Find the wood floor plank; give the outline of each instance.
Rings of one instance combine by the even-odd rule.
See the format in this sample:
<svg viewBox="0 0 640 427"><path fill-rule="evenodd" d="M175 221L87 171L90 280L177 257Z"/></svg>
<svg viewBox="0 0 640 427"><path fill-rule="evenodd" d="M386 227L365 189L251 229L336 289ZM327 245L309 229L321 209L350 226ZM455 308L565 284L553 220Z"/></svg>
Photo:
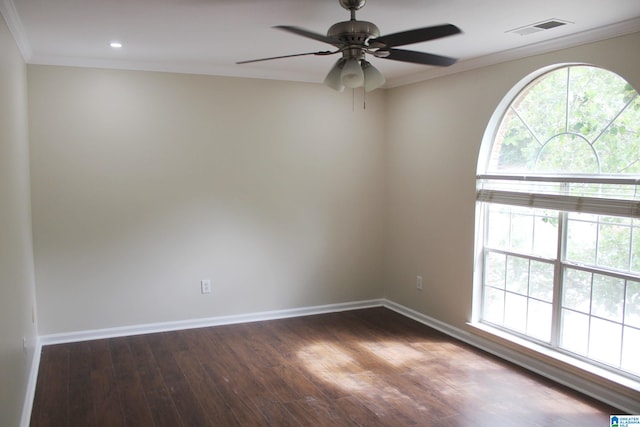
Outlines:
<svg viewBox="0 0 640 427"><path fill-rule="evenodd" d="M237 425L237 421L232 411L220 393L214 381L208 374L197 358L193 357L192 352L183 351L176 353L175 357L200 406L208 417L211 424L217 426L222 425L226 426L233 425Z"/></svg>
<svg viewBox="0 0 640 427"><path fill-rule="evenodd" d="M288 410L300 418L307 420L312 420L310 425L333 426L353 426L357 425L355 421L346 410L345 405L339 400L316 399L311 397L293 402L285 403Z"/></svg>
<svg viewBox="0 0 640 427"><path fill-rule="evenodd" d="M212 349L212 356L203 364L208 374L215 382L220 392L226 401L230 403L239 399L249 400L253 397L259 396L267 394L267 390L264 382L259 376L251 375L251 370L253 365L250 359L246 359L247 355L244 351L247 347L237 343L234 344L228 341L233 335L227 334L226 328L222 328L222 331L210 331L215 345ZM231 347L235 347L244 356L240 356Z"/></svg>
<svg viewBox="0 0 640 427"><path fill-rule="evenodd" d="M140 379L140 383L144 390L147 402L156 426L161 427L177 427L184 426L170 393L161 374L148 342L144 336L134 336L128 338L128 341L134 363Z"/></svg>
<svg viewBox="0 0 640 427"><path fill-rule="evenodd" d="M154 424L152 413L147 403L145 392L141 384L136 365L133 358L126 337L116 338L110 340L109 347L112 357L117 388L126 422L128 425L147 426Z"/></svg>
<svg viewBox="0 0 640 427"><path fill-rule="evenodd" d="M184 424L188 426L207 426L211 424L208 416L204 412L185 377L183 372L175 358L178 352L189 350L185 340L176 333L160 333L149 335L147 338L151 347L164 381L168 388L172 399L177 410Z"/></svg>
<svg viewBox="0 0 640 427"><path fill-rule="evenodd" d="M451 427L507 425L517 427L580 425L586 427L608 425L608 415L619 411L448 337L441 333L384 308L370 309L303 317L48 346L43 348L31 420L31 426L210 426L426 426Z"/></svg>
<svg viewBox="0 0 640 427"><path fill-rule="evenodd" d="M93 400L96 415L99 425L119 427L120 426L125 426L126 422L117 389L117 385L112 368L102 368L92 370L90 379L91 385L90 392ZM72 397L77 399L77 396Z"/></svg>
<svg viewBox="0 0 640 427"><path fill-rule="evenodd" d="M289 364L287 364L271 368L272 374L282 379L288 387L289 395L285 395L281 398L284 403L288 398L294 400L307 399L312 397L318 399L327 399L327 396L320 387L316 386L302 371L298 366Z"/></svg>
<svg viewBox="0 0 640 427"><path fill-rule="evenodd" d="M287 344L282 342L277 335L271 332L265 325L266 321L248 324L242 324L236 325L240 336L239 338L250 344L255 356L253 366L270 367L280 366L288 362L277 350L278 347L286 346Z"/></svg>
<svg viewBox="0 0 640 427"><path fill-rule="evenodd" d="M38 377L36 383L36 389L35 389L30 420L30 425L38 425L39 423L40 415L43 409L44 401L47 396L46 391L46 386L45 382L46 372L50 364L49 355L50 346L46 346L42 348L40 356L40 365L38 369Z"/></svg>
<svg viewBox="0 0 640 427"><path fill-rule="evenodd" d="M297 427L304 425L303 420L298 419L290 412L286 408L282 402L275 401L269 398L254 398L252 400L256 407L262 414L267 424L271 426L286 427Z"/></svg>
<svg viewBox="0 0 640 427"><path fill-rule="evenodd" d="M69 406L69 425L76 426L82 426L97 425L97 420L92 394L86 391L91 389L91 347L89 342L81 342L79 343L73 343L68 346L69 350L69 396L78 396L74 399L70 399Z"/></svg>
<svg viewBox="0 0 640 427"><path fill-rule="evenodd" d="M224 378L229 376L228 370L225 366L226 361L233 360L234 356L226 344L213 332L218 328L206 328L202 329L185 330L184 334L188 350L198 361L204 367L211 366L215 367L213 377L214 381L224 382Z"/></svg>
<svg viewBox="0 0 640 427"><path fill-rule="evenodd" d="M372 411L368 408L358 399L352 396L349 396L333 400L333 402L348 418L354 425L372 427L381 426L385 425L381 419Z"/></svg>
<svg viewBox="0 0 640 427"><path fill-rule="evenodd" d="M109 339L88 341L91 353L91 371L90 386L85 392L91 396L96 419L99 425L119 427L120 426L125 426L125 420L117 390L117 386L111 354L109 348ZM79 396L74 395L69 398L76 398Z"/></svg>
<svg viewBox="0 0 640 427"><path fill-rule="evenodd" d="M270 424L264 415L254 403L253 400L237 399L229 406L233 414L233 415L238 422L237 426L269 426ZM273 425L274 427L278 425Z"/></svg>
<svg viewBox="0 0 640 427"><path fill-rule="evenodd" d="M298 346L292 346L291 343L299 339L299 335L294 332L290 327L289 322L293 319L279 319L261 323L264 329L271 335L279 338L270 342L271 345L282 358L285 362L295 360L298 349Z"/></svg>
<svg viewBox="0 0 640 427"><path fill-rule="evenodd" d="M69 351L67 347L63 345L54 345L43 348L41 359L46 364L45 368L41 374L42 378L41 388L36 393L37 396L36 401L38 407L36 411L37 419L32 419L33 422L40 426L59 426L68 424L69 396L67 392L68 388L69 374Z"/></svg>
<svg viewBox="0 0 640 427"><path fill-rule="evenodd" d="M305 400L301 401L288 402L283 404L287 411L292 414L293 417L300 420L304 420L302 425L325 426L348 426L353 424L348 419L336 420L329 419L326 412L318 408L311 402Z"/></svg>

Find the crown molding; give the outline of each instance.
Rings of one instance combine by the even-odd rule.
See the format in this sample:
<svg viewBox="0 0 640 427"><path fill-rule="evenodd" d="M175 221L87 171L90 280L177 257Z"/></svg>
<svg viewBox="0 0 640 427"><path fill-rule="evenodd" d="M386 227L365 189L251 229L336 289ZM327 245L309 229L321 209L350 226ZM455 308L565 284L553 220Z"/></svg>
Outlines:
<svg viewBox="0 0 640 427"><path fill-rule="evenodd" d="M4 19L10 31L25 62L29 62L32 56L32 51L23 28L23 26L18 14L17 10L12 0L0 0L0 13Z"/></svg>
<svg viewBox="0 0 640 427"><path fill-rule="evenodd" d="M33 64L71 66L114 69L167 72L261 79L314 83L322 83L314 77L300 73L264 72L260 74L248 71L244 72L233 66L224 65L137 61L117 61L93 58L40 56L34 55L13 0L0 0L0 13L4 18L11 33L26 63ZM640 31L640 16L622 22L556 38L550 40L460 61L453 66L444 68L432 67L418 73L388 79L382 89L394 88L484 67L604 40Z"/></svg>
<svg viewBox="0 0 640 427"><path fill-rule="evenodd" d="M314 79L307 73L301 73L289 72L283 73L279 71L256 73L234 65L218 65L203 63L175 62L120 60L85 57L80 57L49 55L33 55L28 63L34 65L44 65L108 69L134 71L161 72L184 74L207 75L222 77L257 79L271 80L289 82L311 83L322 84L322 80L318 78Z"/></svg>
<svg viewBox="0 0 640 427"><path fill-rule="evenodd" d="M392 88L402 86L475 69L542 54L617 37L640 31L640 17L618 23L553 39L479 57L461 61L450 67L444 68L431 68L422 72L399 78L391 79L386 83L385 88Z"/></svg>

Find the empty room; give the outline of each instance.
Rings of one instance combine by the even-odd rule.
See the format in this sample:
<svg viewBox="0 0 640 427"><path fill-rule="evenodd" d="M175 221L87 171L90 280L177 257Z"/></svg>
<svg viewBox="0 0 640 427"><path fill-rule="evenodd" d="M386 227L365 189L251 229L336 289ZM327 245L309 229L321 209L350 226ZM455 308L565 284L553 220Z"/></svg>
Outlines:
<svg viewBox="0 0 640 427"><path fill-rule="evenodd" d="M136 426L281 425L490 426L630 425L640 413L640 95L640 4L637 0L512 2L340 0L153 0L106 2L2 0L0 9L0 426Z"/></svg>

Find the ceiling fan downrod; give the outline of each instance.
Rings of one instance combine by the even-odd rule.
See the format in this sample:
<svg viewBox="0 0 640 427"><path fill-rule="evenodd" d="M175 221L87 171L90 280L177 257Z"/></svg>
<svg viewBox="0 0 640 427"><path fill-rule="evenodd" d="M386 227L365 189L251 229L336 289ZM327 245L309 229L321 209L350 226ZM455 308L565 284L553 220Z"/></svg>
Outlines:
<svg viewBox="0 0 640 427"><path fill-rule="evenodd" d="M343 8L344 8L348 10L353 10L353 11L361 9L365 5L366 1L367 0L339 0L339 2Z"/></svg>

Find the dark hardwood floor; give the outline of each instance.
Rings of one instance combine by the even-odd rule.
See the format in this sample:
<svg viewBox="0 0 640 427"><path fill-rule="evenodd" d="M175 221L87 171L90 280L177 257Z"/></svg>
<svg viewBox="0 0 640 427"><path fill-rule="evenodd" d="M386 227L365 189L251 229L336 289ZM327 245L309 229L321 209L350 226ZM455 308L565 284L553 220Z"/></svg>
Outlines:
<svg viewBox="0 0 640 427"><path fill-rule="evenodd" d="M30 426L333 426L568 426L609 426L609 415L618 411L479 351L384 308L375 308L330 314L47 346L43 348Z"/></svg>

